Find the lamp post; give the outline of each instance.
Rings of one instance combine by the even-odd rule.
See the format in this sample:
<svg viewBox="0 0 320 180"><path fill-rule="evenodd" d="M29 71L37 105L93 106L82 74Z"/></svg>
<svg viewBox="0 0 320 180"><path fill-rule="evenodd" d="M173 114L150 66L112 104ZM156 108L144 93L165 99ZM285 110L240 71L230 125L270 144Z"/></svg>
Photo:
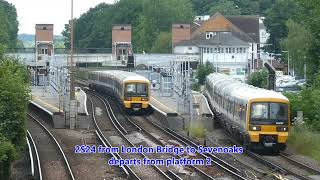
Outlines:
<svg viewBox="0 0 320 180"><path fill-rule="evenodd" d="M288 65L287 72L288 70L288 75L290 75L290 65L289 60L290 62L289 54L289 50L287 51L281 51L283 52L287 52L288 54Z"/></svg>

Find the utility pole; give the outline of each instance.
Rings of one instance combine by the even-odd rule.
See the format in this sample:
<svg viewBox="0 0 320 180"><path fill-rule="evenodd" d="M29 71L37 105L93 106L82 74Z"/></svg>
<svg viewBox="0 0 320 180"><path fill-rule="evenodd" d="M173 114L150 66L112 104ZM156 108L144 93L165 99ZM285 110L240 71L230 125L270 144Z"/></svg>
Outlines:
<svg viewBox="0 0 320 180"><path fill-rule="evenodd" d="M74 49L74 28L73 9L73 0L71 0L71 12L70 31L70 67L70 92L69 111L69 121L70 129L74 129L77 128L77 101L75 98L75 86L74 67L74 61L73 57Z"/></svg>
<svg viewBox="0 0 320 180"><path fill-rule="evenodd" d="M71 0L71 13L70 30L70 56L71 68L70 81L70 98L71 100L75 100L75 91L74 74L74 68L73 64L74 64L73 58L74 42L73 44L74 32L74 28L73 11L73 0Z"/></svg>

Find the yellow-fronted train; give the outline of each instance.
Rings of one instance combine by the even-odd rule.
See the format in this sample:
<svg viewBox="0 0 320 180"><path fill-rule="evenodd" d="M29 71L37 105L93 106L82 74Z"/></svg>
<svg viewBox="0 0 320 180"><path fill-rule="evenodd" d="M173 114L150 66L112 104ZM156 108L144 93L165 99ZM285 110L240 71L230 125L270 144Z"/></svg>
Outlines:
<svg viewBox="0 0 320 180"><path fill-rule="evenodd" d="M225 74L213 73L206 77L205 93L208 98L213 109L218 118L221 125L231 134L240 139L246 147L253 149L264 149L271 150L274 152L278 152L285 149L288 137L288 133L290 126L290 107L289 100L280 93L251 86L236 80Z"/></svg>
<svg viewBox="0 0 320 180"><path fill-rule="evenodd" d="M149 104L150 98L150 81L145 77L132 72L123 71L115 70L109 70L107 71L94 71L88 72L88 80L89 88L105 92L112 92L116 97L123 107L127 113L131 114L132 112L137 111L148 114L152 112L152 109Z"/></svg>

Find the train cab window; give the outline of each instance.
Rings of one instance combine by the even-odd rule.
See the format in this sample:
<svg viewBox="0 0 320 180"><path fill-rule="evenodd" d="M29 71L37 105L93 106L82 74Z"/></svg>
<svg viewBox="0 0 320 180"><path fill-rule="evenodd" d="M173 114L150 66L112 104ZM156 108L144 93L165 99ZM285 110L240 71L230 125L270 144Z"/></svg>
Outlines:
<svg viewBox="0 0 320 180"><path fill-rule="evenodd" d="M258 119L267 119L268 117L268 103L253 103L251 109L251 118Z"/></svg>
<svg viewBox="0 0 320 180"><path fill-rule="evenodd" d="M143 97L148 96L148 84L144 83L128 83L130 84L126 84L125 89L125 95L128 96L141 96Z"/></svg>
<svg viewBox="0 0 320 180"><path fill-rule="evenodd" d="M288 115L288 106L286 104L276 103L270 103L270 119L287 119Z"/></svg>
<svg viewBox="0 0 320 180"><path fill-rule="evenodd" d="M254 103L251 105L250 122L252 124L287 124L288 122L288 105L283 103L277 103L268 102L264 103Z"/></svg>
<svg viewBox="0 0 320 180"><path fill-rule="evenodd" d="M146 95L147 93L147 84L143 84L139 83L138 85L137 83L137 94Z"/></svg>
<svg viewBox="0 0 320 180"><path fill-rule="evenodd" d="M136 88L135 84L127 84L126 87L126 93L131 94L135 93L136 90L134 89Z"/></svg>

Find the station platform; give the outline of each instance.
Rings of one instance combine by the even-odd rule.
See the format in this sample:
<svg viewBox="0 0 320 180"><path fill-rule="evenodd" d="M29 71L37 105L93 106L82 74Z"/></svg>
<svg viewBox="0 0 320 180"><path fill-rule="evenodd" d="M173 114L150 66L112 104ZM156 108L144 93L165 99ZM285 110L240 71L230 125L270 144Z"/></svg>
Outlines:
<svg viewBox="0 0 320 180"><path fill-rule="evenodd" d="M193 104L194 110L197 115L201 117L212 117L213 115L213 113L210 108L207 100L203 94L199 92L195 91L192 91L193 95Z"/></svg>
<svg viewBox="0 0 320 180"><path fill-rule="evenodd" d="M37 86L33 86L31 89L31 98L30 103L31 103L41 109L48 113L50 116L63 113L62 103L59 103L59 95L51 92L50 87L42 86L44 87Z"/></svg>
<svg viewBox="0 0 320 180"><path fill-rule="evenodd" d="M49 86L33 86L31 89L31 98L30 103L49 114L52 117L55 129L56 128L64 128L66 127L65 114L64 109L66 109L66 102L64 102L63 98L58 96L60 95ZM81 118L81 116L87 116L88 114L86 103L87 99L87 97L86 93L82 90L78 89L77 91L76 89L76 98L78 102L78 114L80 118L79 127L82 128L87 128L87 122L82 122L82 120L86 118Z"/></svg>
<svg viewBox="0 0 320 180"><path fill-rule="evenodd" d="M177 102L177 97L173 96L172 97L160 96L159 92L155 91L156 90L151 90L151 94L150 103L151 107L155 110L166 116L177 116L179 115L178 111Z"/></svg>

